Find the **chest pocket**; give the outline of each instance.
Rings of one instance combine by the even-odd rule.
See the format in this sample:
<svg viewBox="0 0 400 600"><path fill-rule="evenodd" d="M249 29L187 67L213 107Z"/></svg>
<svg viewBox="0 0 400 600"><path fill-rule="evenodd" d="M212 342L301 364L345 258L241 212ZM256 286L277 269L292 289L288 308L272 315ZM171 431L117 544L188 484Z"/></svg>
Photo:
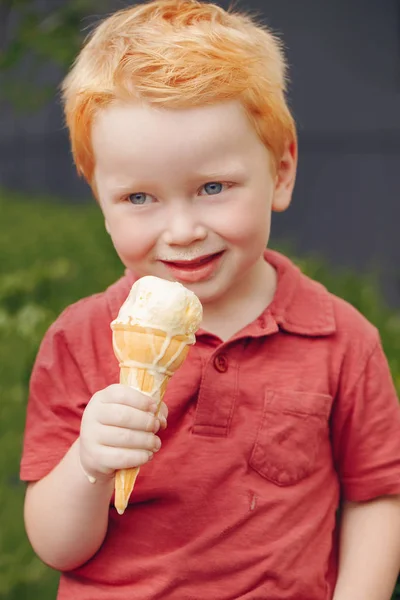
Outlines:
<svg viewBox="0 0 400 600"><path fill-rule="evenodd" d="M328 421L332 402L332 398L328 395L281 390L277 391L267 390L264 402L264 409L260 425L250 458L250 466L262 476L280 486L286 486L294 484L308 476L315 470L323 441L327 442L329 438Z"/></svg>

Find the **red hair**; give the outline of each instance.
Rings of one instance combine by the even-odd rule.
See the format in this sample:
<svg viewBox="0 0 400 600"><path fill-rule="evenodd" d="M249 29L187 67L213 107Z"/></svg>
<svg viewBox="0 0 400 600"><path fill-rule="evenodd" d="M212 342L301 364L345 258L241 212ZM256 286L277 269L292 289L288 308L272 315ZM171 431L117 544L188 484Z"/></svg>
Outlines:
<svg viewBox="0 0 400 600"><path fill-rule="evenodd" d="M182 108L199 106L234 99L240 101L264 144L270 149L275 165L279 162L287 142L292 143L296 138L295 123L285 100L286 78L286 65L280 41L265 27L256 23L247 15L228 12L213 4L191 0L154 0L117 12L103 21L93 32L64 81L62 88L67 125L69 129L73 155L78 170L89 183L93 183L94 161L91 140L91 126L97 112L116 100L140 100L151 104L168 108Z"/></svg>

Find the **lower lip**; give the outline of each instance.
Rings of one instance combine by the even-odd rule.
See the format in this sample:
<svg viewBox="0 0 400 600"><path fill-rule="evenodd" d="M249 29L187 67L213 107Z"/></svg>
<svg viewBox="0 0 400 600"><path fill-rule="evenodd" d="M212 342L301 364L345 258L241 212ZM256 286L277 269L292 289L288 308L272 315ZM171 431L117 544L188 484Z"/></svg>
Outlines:
<svg viewBox="0 0 400 600"><path fill-rule="evenodd" d="M164 264L170 273L176 280L188 283L195 283L207 280L213 276L218 268L223 255L223 252L215 255L204 263L199 263L186 266L180 264L164 262Z"/></svg>

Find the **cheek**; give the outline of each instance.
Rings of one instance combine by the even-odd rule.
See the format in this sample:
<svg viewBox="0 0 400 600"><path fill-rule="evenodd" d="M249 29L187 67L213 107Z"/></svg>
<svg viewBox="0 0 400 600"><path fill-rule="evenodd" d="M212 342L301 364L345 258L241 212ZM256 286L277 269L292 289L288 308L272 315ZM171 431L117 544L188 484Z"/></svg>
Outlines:
<svg viewBox="0 0 400 600"><path fill-rule="evenodd" d="M151 228L141 226L139 220L128 219L124 219L117 222L111 220L108 222L109 232L114 246L118 254L122 257L127 257L131 259L140 258L149 252L154 244L154 236L152 235Z"/></svg>
<svg viewBox="0 0 400 600"><path fill-rule="evenodd" d="M239 206L233 207L225 213L224 218L219 222L221 223L219 231L220 235L232 243L240 245L253 245L265 244L269 234L270 224L270 213L267 201L263 204L259 203L250 207L244 203Z"/></svg>

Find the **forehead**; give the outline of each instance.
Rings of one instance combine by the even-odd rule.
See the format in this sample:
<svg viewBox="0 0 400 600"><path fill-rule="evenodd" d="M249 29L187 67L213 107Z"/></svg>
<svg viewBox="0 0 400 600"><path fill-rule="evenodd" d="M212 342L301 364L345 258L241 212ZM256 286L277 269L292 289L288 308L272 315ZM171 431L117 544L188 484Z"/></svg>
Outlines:
<svg viewBox="0 0 400 600"><path fill-rule="evenodd" d="M255 151L266 151L239 102L231 101L213 105L184 109L167 109L136 103L118 103L101 110L94 121L92 131L92 140L97 170L105 172L111 170L138 169L142 174L147 168L172 171L185 169L200 168L227 162L250 160Z"/></svg>

